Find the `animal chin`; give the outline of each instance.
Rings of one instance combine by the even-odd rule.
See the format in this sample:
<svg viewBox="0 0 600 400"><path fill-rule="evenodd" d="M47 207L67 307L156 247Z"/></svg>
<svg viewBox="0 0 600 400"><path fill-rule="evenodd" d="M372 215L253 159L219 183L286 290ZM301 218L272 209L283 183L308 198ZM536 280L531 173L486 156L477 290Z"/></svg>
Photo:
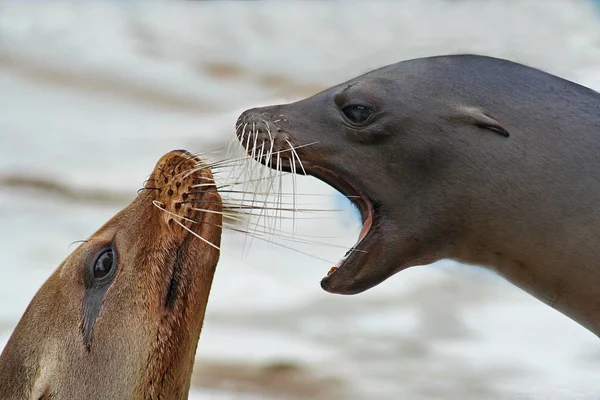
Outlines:
<svg viewBox="0 0 600 400"><path fill-rule="evenodd" d="M348 180L342 176L326 168L316 165L306 164L304 167L307 174L311 175L326 183L347 197L358 209L361 215L363 225L356 243L335 266L330 269L327 276L331 276L344 267L351 256L356 251L365 252L363 241L368 236L372 229L374 221L375 212L372 201L360 190ZM358 248L363 243L362 248Z"/></svg>

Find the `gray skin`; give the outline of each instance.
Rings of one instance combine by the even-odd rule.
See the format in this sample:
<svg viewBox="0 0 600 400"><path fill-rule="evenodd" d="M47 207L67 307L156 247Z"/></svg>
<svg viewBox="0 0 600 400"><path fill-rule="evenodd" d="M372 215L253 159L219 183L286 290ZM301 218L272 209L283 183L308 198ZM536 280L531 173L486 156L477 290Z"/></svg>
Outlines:
<svg viewBox="0 0 600 400"><path fill-rule="evenodd" d="M370 289L398 272L412 266L428 264L443 259L487 267L600 336L600 93L536 69L502 59L472 55L453 55L409 60L375 70L297 102L247 110L240 116L236 133L246 147L258 146L278 151L289 172L289 141L296 148L306 173L321 179L349 197L358 207L365 222L371 213L374 222L363 240L340 262L337 270L322 280L321 287L332 294L355 294ZM353 123L341 110L358 105L373 111L364 123ZM266 157L259 161L275 167Z"/></svg>

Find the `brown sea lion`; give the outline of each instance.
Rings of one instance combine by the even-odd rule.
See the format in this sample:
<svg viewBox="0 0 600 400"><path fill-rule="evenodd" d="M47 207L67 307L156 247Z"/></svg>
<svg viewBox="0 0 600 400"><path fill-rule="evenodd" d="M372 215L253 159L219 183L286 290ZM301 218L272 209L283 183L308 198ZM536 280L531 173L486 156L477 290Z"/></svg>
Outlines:
<svg viewBox="0 0 600 400"><path fill-rule="evenodd" d="M222 221L220 196L215 187L210 168L199 159L181 149L163 156L135 200L117 214L72 253L58 268L37 292L15 329L0 357L0 399L53 399L187 399L194 358L216 265L218 261Z"/></svg>
<svg viewBox="0 0 600 400"><path fill-rule="evenodd" d="M543 71L507 60L475 55L452 55L409 60L378 69L297 102L247 110L238 118L237 135L250 152L256 147L281 155L285 171L295 162L297 171L323 180L350 198L361 212L364 226L357 243L320 284L330 293L353 294L372 288L391 276L411 266L430 264L443 258L488 267L600 336L600 93ZM275 167L275 158L266 153L261 161Z"/></svg>

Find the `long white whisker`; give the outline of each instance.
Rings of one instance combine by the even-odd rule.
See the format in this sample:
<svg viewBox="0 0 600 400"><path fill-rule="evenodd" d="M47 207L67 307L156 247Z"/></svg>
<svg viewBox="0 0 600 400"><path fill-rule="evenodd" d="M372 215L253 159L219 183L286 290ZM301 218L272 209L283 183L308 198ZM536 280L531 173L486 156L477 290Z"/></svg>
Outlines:
<svg viewBox="0 0 600 400"><path fill-rule="evenodd" d="M308 193L298 193L297 196L316 197L325 197L334 198L338 196L337 194L331 195L332 194L312 193L314 194ZM238 190L219 190L220 193L244 193L244 191ZM283 192L281 193L277 193L282 195L283 196L291 196L294 194L290 192ZM265 195L269 195L271 193L267 192L257 192L257 194ZM358 198L361 196L347 196L345 197L354 198Z"/></svg>
<svg viewBox="0 0 600 400"><path fill-rule="evenodd" d="M292 169L293 187L293 191L294 195L292 198L293 200L294 216L295 218L296 208L296 197L295 195L297 191L296 171L295 160L293 156L290 158L288 158L288 161L291 161ZM292 232L295 233L296 229L296 222L294 218L293 223L293 227Z"/></svg>
<svg viewBox="0 0 600 400"><path fill-rule="evenodd" d="M292 155L295 156L299 163L304 175L306 175L306 171L305 170L298 154L292 145L287 139L286 141L290 147L290 148L292 151Z"/></svg>
<svg viewBox="0 0 600 400"><path fill-rule="evenodd" d="M293 242L297 243L315 245L336 248L344 249L348 249L347 246L331 243L324 242L320 240L311 240L314 239L332 239L335 237L324 237L309 235L299 235L297 234L293 236L284 231L275 230L276 235L272 234L279 239ZM357 249L354 247L350 250L359 252L368 253L365 250ZM255 235L259 236L259 233L244 231L244 233ZM275 241L268 238L270 237L265 235L265 239L270 241L275 242Z"/></svg>
<svg viewBox="0 0 600 400"><path fill-rule="evenodd" d="M265 209L265 207L263 206L258 216L255 225L254 231L255 235L258 229L260 220L263 216ZM264 151L264 142L262 142L259 154L259 159L263 159L262 158ZM256 194L254 194L252 201L252 207L255 209L254 207L256 198ZM251 246L252 240L251 238L249 246L250 244Z"/></svg>
<svg viewBox="0 0 600 400"><path fill-rule="evenodd" d="M270 166L272 161L272 156L274 145L274 140L271 131L270 127L267 121L262 121L265 123L267 132L269 136L270 143L270 147L265 161L265 165ZM276 172L274 172L272 168L268 168L270 180L266 191L270 194L274 188L274 181L276 177ZM273 219L273 224L272 229L275 229L276 225L276 221L277 220ZM276 210L274 216L276 216ZM266 196L265 199L266 202Z"/></svg>
<svg viewBox="0 0 600 400"><path fill-rule="evenodd" d="M182 223L177 220L174 219L173 221L180 225L182 227L190 233L201 240L205 243L220 251L221 251L220 247L217 246L208 240L204 238L187 227Z"/></svg>
<svg viewBox="0 0 600 400"><path fill-rule="evenodd" d="M277 169L279 177L279 189L278 193L281 193L278 197L279 203L280 203L279 207L281 208L282 202L282 197L281 195L283 187L283 174L281 161L280 154L277 154ZM279 211L279 217L280 229L282 229L282 211ZM275 214L277 217L277 212Z"/></svg>
<svg viewBox="0 0 600 400"><path fill-rule="evenodd" d="M251 159L256 160L256 155L258 136L256 129L256 125L253 121L251 133L248 137L253 137L254 141L251 151ZM250 168L245 170L247 176L251 177L255 176L255 171L258 163L252 163ZM247 253L248 237L245 237L242 252L242 256ZM251 222L248 218L246 229L250 230L250 224ZM253 204L256 196L257 195L253 194L252 199L252 204ZM242 195L243 199L245 199L245 195Z"/></svg>
<svg viewBox="0 0 600 400"><path fill-rule="evenodd" d="M197 223L197 221L188 218L184 216L182 216L167 210L168 209L164 208L164 204L156 200L152 200L152 204L158 208L163 212L169 215L188 221L188 222Z"/></svg>
<svg viewBox="0 0 600 400"><path fill-rule="evenodd" d="M284 245L280 243L268 241L268 240L252 233L247 232L242 230L238 230L231 228L230 229L246 234L244 235L248 235L252 236L257 239L288 249L308 256L315 259L325 262L331 265L331 264L335 264L335 263L325 259L315 256L312 254L305 252L299 250L289 246Z"/></svg>

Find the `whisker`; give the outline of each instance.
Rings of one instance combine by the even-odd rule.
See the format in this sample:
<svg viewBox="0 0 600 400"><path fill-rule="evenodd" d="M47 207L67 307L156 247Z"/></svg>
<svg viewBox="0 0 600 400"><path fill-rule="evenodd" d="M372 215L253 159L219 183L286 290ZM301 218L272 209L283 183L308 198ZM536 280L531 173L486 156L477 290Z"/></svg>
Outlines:
<svg viewBox="0 0 600 400"><path fill-rule="evenodd" d="M312 212L338 212L344 210L338 209L327 209L305 208L297 208L275 207L263 207L256 205L243 205L239 206L236 206L235 209L250 210L262 210L260 209L278 211L297 212L295 211L311 213ZM183 203L185 202L180 202Z"/></svg>
<svg viewBox="0 0 600 400"><path fill-rule="evenodd" d="M175 175L175 170L185 163L190 160L198 157L203 154L202 153L196 154L192 154L190 153L176 164L172 167L171 175L175 177L179 176L182 173L176 174Z"/></svg>
<svg viewBox="0 0 600 400"><path fill-rule="evenodd" d="M144 186L150 182L153 181L158 181L154 178L150 178L146 179L143 183L142 186Z"/></svg>
<svg viewBox="0 0 600 400"><path fill-rule="evenodd" d="M304 175L307 175L302 163L298 154L290 142L286 138L286 141L290 147L290 148L292 151L292 156L295 156L299 163Z"/></svg>
<svg viewBox="0 0 600 400"><path fill-rule="evenodd" d="M256 129L256 125L254 121L252 124L251 136L250 134L248 142L250 141L250 137L254 136L254 142L251 151L251 159L256 159L256 146L258 139L258 135ZM250 168L245 170L247 176L251 177L255 175L254 172L257 167L257 163L251 163ZM247 251L248 241L248 235L244 239L244 244L242 250L242 258ZM246 229L250 229L250 219L247 224ZM254 194L251 201L254 202L255 196ZM245 195L243 195L243 200L245 200Z"/></svg>
<svg viewBox="0 0 600 400"><path fill-rule="evenodd" d="M280 202L276 200L266 200L257 205L243 201L239 199L221 196L223 205L225 203L230 207L246 207L259 209L261 208L266 210L280 208L284 206L291 206L290 210L294 210L293 203L287 202ZM334 212L339 211L339 209L319 208L310 208L307 206L319 206L322 204L318 202L306 202L302 205L305 206L304 210L309 209L314 209ZM180 201L181 204L192 203L211 203L215 204L220 202L213 200L193 199ZM189 194L201 194L206 192L202 191L200 192L189 192ZM270 207L274 205L278 207Z"/></svg>
<svg viewBox="0 0 600 400"><path fill-rule="evenodd" d="M263 204L263 208L254 208L254 204L256 199L256 191L252 199L252 204L253 209L259 209L260 213L256 216L257 220L255 226L255 230L259 229L258 228L258 223L263 216L265 210L264 206L264 202ZM260 149L260 154L259 156L261 160L262 158L265 147L265 143L263 142ZM264 177L267 179L269 179L269 177ZM252 241L250 241L250 244L252 244ZM268 191L268 187L267 185L267 189Z"/></svg>
<svg viewBox="0 0 600 400"><path fill-rule="evenodd" d="M293 205L294 211L296 208L296 198L295 193L297 192L296 171L295 160L293 156L291 158L292 169L293 185L293 190L294 196L292 197L293 201ZM295 220L294 218L292 232L294 233L296 230L296 225ZM294 212L294 217L295 215L295 210ZM289 162L290 158L288 158Z"/></svg>
<svg viewBox="0 0 600 400"><path fill-rule="evenodd" d="M200 235L194 232L183 224L177 220L174 219L174 223L175 222L190 233L201 240L205 243L220 251L221 251L220 247L218 246L217 246L208 240L204 238Z"/></svg>
<svg viewBox="0 0 600 400"><path fill-rule="evenodd" d="M249 183L263 181L269 178L267 177L260 177L262 178L257 178L244 181L237 181L229 183L225 183L218 186L217 185L217 189L232 187L237 185L241 185ZM252 194L256 193L256 191L243 191L245 192L243 193ZM197 184L195 185L191 185L191 187L199 187L205 184Z"/></svg>
<svg viewBox="0 0 600 400"><path fill-rule="evenodd" d="M179 215L171 212L165 209L163 204L155 200L151 203L162 211L172 216L177 217L172 220L190 233L204 242L209 245L220 251L220 248L211 242L197 234L183 224L178 220L181 219L193 223L198 224L199 222L184 216Z"/></svg>
<svg viewBox="0 0 600 400"><path fill-rule="evenodd" d="M184 216L179 215L170 211L166 209L164 204L156 200L153 200L152 203L155 206L163 212L167 214L186 221L193 223L197 223L198 222L194 220Z"/></svg>
<svg viewBox="0 0 600 400"><path fill-rule="evenodd" d="M263 215L263 214L265 210L263 209L265 208L261 209L259 214L257 218L257 222L255 225L255 230L259 229L258 228L258 223ZM264 150L264 141L261 146L260 151L259 159L262 159L263 154ZM252 205L254 205L254 201L256 198L256 192L253 197ZM250 244L251 246L251 242L250 240Z"/></svg>
<svg viewBox="0 0 600 400"><path fill-rule="evenodd" d="M297 243L315 245L327 247L338 248L347 250L349 248L343 245L332 243L323 242L322 240L311 240L314 239L333 239L334 237L319 236L309 235L301 235L297 234L293 236L284 231L276 230L272 235L283 240L289 241ZM359 252L368 253L365 250L357 249L353 246L351 250ZM254 234L258 235L257 233L246 231L243 232L249 234ZM265 237L268 239L268 236Z"/></svg>
<svg viewBox="0 0 600 400"><path fill-rule="evenodd" d="M69 250L72 245L79 243L88 243L89 241L89 239L85 239L87 240L78 240L71 243L69 245L67 248L67 252Z"/></svg>
<svg viewBox="0 0 600 400"><path fill-rule="evenodd" d="M242 215L248 217L255 217L255 214L247 211L241 210L235 208L227 209L229 212L229 210L233 211L238 215ZM311 217L309 216L296 216L297 221L298 220L322 220L322 216L315 216ZM277 218L279 221L279 219L284 220L291 220L294 218L290 217L282 216L281 218Z"/></svg>
<svg viewBox="0 0 600 400"><path fill-rule="evenodd" d="M162 190L160 188L150 187L142 187L144 188L140 188L137 192L138 196L142 191L147 190L154 190L158 191Z"/></svg>
<svg viewBox="0 0 600 400"><path fill-rule="evenodd" d="M193 174L208 168L213 169L217 169L221 167L225 167L232 166L239 162L241 165L242 158L238 159L225 159L211 162L203 161L198 163L195 167L188 170L180 173L176 176L181 176L182 180L186 178Z"/></svg>
<svg viewBox="0 0 600 400"><path fill-rule="evenodd" d="M269 136L270 144L269 152L265 161L265 165L271 165L273 149L274 147L274 141L269 124L266 120L262 121L265 123L267 132ZM272 168L269 168L269 178L273 177L269 181L269 185L266 191L270 194L273 189L274 189L275 179L277 175ZM276 220L274 220L272 229L275 229L276 225ZM266 202L266 197L265 200Z"/></svg>
<svg viewBox="0 0 600 400"><path fill-rule="evenodd" d="M279 203L279 207L281 207L283 198L281 194L282 193L283 183L283 174L281 160L280 154L277 154L277 162L276 169L278 172L279 177L278 182L278 192L279 194L278 199ZM282 213L280 210L279 215L280 229L282 229ZM275 216L277 217L277 212L275 212Z"/></svg>
<svg viewBox="0 0 600 400"><path fill-rule="evenodd" d="M250 233L242 231L241 233L243 233L250 236L254 236L254 238L285 248L290 250L310 257L327 263L330 265L334 265L336 263L329 260L324 259L307 252L302 251L289 246L284 245L280 243L274 242L272 242L259 236L254 235Z"/></svg>
<svg viewBox="0 0 600 400"><path fill-rule="evenodd" d="M324 197L335 198L339 195L323 194L317 193L313 194L307 193L298 193L297 196L316 197ZM244 193L244 191L238 190L219 190L220 193ZM280 194L283 196L291 196L294 194L290 192L279 192L278 195ZM258 194L264 195L268 195L271 193L267 192L255 192ZM345 196L347 197L354 198L358 198L361 196Z"/></svg>

